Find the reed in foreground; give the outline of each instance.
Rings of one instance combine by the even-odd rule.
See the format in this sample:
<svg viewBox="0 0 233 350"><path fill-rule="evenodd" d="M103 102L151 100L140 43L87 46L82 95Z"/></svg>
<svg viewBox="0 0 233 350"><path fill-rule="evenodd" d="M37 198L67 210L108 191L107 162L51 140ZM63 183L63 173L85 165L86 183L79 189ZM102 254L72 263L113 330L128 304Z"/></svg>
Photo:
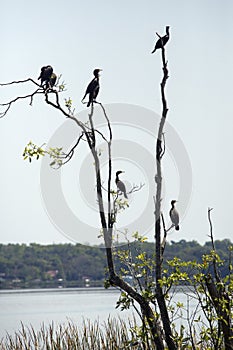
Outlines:
<svg viewBox="0 0 233 350"><path fill-rule="evenodd" d="M139 326L135 318L124 320L120 318L113 318L109 317L106 322L83 320L81 327L69 320L65 324L56 325L52 323L46 327L43 323L40 329L37 332L32 326L28 327L21 324L21 329L13 335L8 334L0 340L0 350L128 350L150 350L155 349L155 345L151 339L148 331L143 326ZM195 332L193 335L193 341L191 344L190 339L184 337L184 326L181 326L179 337L179 342L176 338L178 350L208 350L215 347L207 341L200 342L200 339ZM219 347L218 350L224 349L224 347ZM165 345L164 349L168 349Z"/></svg>
<svg viewBox="0 0 233 350"><path fill-rule="evenodd" d="M44 323L37 332L32 326L28 327L21 324L21 329L13 335L6 335L6 337L0 340L0 349L3 350L93 350L138 349L152 349L149 339L145 342L138 337L138 329L135 318L127 321L119 318L109 318L106 322L101 323L98 321L92 322L89 320L84 320L81 327L77 326L73 321L68 321L66 324L62 324L57 326L53 323L46 327Z"/></svg>

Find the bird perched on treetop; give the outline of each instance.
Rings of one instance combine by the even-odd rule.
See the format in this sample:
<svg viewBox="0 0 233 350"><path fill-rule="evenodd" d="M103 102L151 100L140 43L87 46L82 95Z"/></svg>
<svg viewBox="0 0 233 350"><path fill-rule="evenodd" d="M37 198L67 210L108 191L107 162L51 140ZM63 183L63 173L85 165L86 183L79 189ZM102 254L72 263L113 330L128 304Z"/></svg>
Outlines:
<svg viewBox="0 0 233 350"><path fill-rule="evenodd" d="M172 208L170 210L170 212L169 212L172 223L175 227L176 230L179 230L179 215L175 207L175 203L177 202L176 200L172 200L171 203Z"/></svg>
<svg viewBox="0 0 233 350"><path fill-rule="evenodd" d="M50 77L48 85L50 85L47 87L53 88L54 84L55 85L57 78L56 74L54 73L52 73L51 77Z"/></svg>
<svg viewBox="0 0 233 350"><path fill-rule="evenodd" d="M41 87L45 82L46 90L49 86L49 82L51 77L53 73L53 68L49 65L47 66L45 66L41 68L41 72L39 78L38 76L38 80L41 79Z"/></svg>
<svg viewBox="0 0 233 350"><path fill-rule="evenodd" d="M160 49L165 46L168 41L170 37L169 30L169 26L166 26L166 35L158 39L155 45L155 47L153 51L151 52L152 54L158 49Z"/></svg>
<svg viewBox="0 0 233 350"><path fill-rule="evenodd" d="M119 178L119 174L124 173L123 171L117 171L116 173L116 177L115 182L117 186L118 192L119 192L123 193L125 198L128 199L128 197L126 193L126 189L125 185Z"/></svg>
<svg viewBox="0 0 233 350"><path fill-rule="evenodd" d="M96 69L93 71L94 77L92 81L91 81L87 87L85 94L82 100L82 103L88 93L89 95L89 100L87 104L87 107L89 107L91 103L95 102L97 96L99 92L100 85L99 84L99 74L102 69Z"/></svg>

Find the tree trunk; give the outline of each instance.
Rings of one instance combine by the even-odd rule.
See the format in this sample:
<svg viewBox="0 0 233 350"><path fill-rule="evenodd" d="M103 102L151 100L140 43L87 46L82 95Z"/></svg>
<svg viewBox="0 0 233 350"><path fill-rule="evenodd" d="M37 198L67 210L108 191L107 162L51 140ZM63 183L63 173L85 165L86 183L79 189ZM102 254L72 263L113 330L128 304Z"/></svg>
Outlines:
<svg viewBox="0 0 233 350"><path fill-rule="evenodd" d="M156 182L157 186L156 191L155 214L155 237L156 245L155 243L156 259L156 297L158 304L160 312L164 330L166 342L169 350L176 350L177 348L173 338L171 327L171 323L169 317L165 300L162 288L160 284L162 267L161 240L161 203L162 181L161 161L163 154L162 142L163 136L163 131L165 123L168 110L165 95L165 88L166 82L168 78L168 74L167 63L165 59L165 51L163 46L162 49L162 53L163 75L161 86L162 110L162 115L159 127L156 146L156 163L157 167Z"/></svg>
<svg viewBox="0 0 233 350"><path fill-rule="evenodd" d="M233 350L233 331L231 327L231 319L230 315L231 315L230 301L228 295L224 291L221 286L217 287L215 282L214 282L212 277L209 273L205 279L207 288L211 298L222 329L224 339L225 347L226 350Z"/></svg>

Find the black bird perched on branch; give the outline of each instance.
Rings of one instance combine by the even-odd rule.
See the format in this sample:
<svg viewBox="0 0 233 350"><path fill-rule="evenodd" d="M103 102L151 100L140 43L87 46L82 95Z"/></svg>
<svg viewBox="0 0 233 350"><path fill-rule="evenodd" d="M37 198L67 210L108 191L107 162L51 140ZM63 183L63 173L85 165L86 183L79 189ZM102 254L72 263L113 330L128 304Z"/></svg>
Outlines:
<svg viewBox="0 0 233 350"><path fill-rule="evenodd" d="M170 37L169 30L169 26L166 26L166 35L158 39L155 45L155 47L153 51L151 52L152 54L158 49L160 49L165 46L168 41Z"/></svg>
<svg viewBox="0 0 233 350"><path fill-rule="evenodd" d="M54 84L55 85L57 78L56 74L54 73L52 73L48 83L49 86L47 87L53 88Z"/></svg>
<svg viewBox="0 0 233 350"><path fill-rule="evenodd" d="M88 107L96 100L97 94L98 96L100 86L99 85L99 74L102 69L96 69L93 71L94 77L92 81L91 81L87 87L85 94L82 100L82 103L85 98L88 93L89 95L89 100L87 104L87 108Z"/></svg>
<svg viewBox="0 0 233 350"><path fill-rule="evenodd" d="M172 223L175 227L176 230L179 230L179 215L175 207L175 203L177 202L176 200L172 200L171 203L172 208L170 210L170 212L169 212Z"/></svg>
<svg viewBox="0 0 233 350"><path fill-rule="evenodd" d="M126 193L126 189L125 185L119 178L119 174L124 173L123 171L117 171L116 173L116 177L115 182L117 186L118 192L119 192L123 193L125 198L128 199L128 197Z"/></svg>
<svg viewBox="0 0 233 350"><path fill-rule="evenodd" d="M45 66L41 68L41 72L39 78L38 76L38 80L41 79L41 86L45 85L47 90L48 86L49 88L49 83L52 75L53 73L53 68L49 65L47 66Z"/></svg>

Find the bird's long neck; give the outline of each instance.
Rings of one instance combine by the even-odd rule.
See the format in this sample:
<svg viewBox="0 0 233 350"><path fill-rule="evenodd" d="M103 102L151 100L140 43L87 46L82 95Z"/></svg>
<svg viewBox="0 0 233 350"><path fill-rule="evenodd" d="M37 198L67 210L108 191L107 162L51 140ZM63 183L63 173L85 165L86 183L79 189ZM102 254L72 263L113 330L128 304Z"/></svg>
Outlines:
<svg viewBox="0 0 233 350"><path fill-rule="evenodd" d="M175 208L175 204L173 202L172 205L171 203L172 207L171 209L174 209Z"/></svg>
<svg viewBox="0 0 233 350"><path fill-rule="evenodd" d="M117 174L116 173L116 177L115 181L118 182L119 180L119 175Z"/></svg>

